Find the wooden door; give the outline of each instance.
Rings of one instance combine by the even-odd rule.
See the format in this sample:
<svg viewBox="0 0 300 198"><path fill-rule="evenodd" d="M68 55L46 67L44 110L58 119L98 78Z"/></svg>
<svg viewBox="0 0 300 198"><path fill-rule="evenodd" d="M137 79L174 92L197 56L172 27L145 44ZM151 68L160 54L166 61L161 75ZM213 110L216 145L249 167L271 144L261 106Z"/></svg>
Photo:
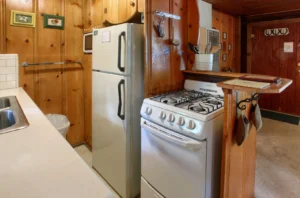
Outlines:
<svg viewBox="0 0 300 198"><path fill-rule="evenodd" d="M300 97L299 93L300 89L300 75L298 72L300 69L297 65L300 61L300 23L285 23L277 24L272 23L262 26L252 26L252 34L255 36L252 39L251 73L256 74L262 74L276 76L291 79L295 82L290 87L280 95L262 95L260 102L261 108L274 111L296 115L300 115ZM289 28L289 34L285 36L265 36L263 32L267 29L273 29L275 28ZM290 53L284 52L284 43L293 41L293 52Z"/></svg>

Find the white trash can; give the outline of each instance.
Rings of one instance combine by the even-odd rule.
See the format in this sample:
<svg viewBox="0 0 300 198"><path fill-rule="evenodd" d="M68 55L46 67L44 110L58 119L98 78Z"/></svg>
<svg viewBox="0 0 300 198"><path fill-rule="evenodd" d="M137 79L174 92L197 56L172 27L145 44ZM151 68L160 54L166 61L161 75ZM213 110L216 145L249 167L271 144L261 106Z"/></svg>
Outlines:
<svg viewBox="0 0 300 198"><path fill-rule="evenodd" d="M66 136L68 131L70 127L70 123L67 117L63 115L57 114L49 114L45 116L48 118L48 119L56 129L60 132L62 136L66 139Z"/></svg>

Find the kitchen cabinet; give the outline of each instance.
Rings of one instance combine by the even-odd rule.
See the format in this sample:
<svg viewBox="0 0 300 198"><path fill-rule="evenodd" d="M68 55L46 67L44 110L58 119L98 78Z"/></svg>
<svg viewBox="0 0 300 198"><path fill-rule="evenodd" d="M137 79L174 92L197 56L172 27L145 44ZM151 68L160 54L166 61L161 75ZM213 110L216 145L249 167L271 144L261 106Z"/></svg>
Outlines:
<svg viewBox="0 0 300 198"><path fill-rule="evenodd" d="M121 23L131 18L137 10L139 1L137 0L103 0L103 11L102 9L103 15L103 19L108 21L111 23Z"/></svg>

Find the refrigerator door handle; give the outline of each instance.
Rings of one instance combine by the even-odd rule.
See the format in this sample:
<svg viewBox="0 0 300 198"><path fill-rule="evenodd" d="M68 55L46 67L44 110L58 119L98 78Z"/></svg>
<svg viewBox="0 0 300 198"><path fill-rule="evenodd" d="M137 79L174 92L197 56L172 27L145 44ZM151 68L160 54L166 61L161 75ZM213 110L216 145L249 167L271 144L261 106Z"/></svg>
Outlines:
<svg viewBox="0 0 300 198"><path fill-rule="evenodd" d="M121 58L122 54L121 53L122 49L121 51L122 47L122 37L126 38L125 37L126 33L124 30L123 32L121 32L119 36L118 47L118 67L121 72L124 72L125 70L125 68L123 67L121 67Z"/></svg>
<svg viewBox="0 0 300 198"><path fill-rule="evenodd" d="M123 104L122 103L121 86L124 85L125 85L125 80L123 79L119 82L118 87L119 102L118 109L118 116L122 119L120 120L125 120L125 113L122 115L121 113Z"/></svg>

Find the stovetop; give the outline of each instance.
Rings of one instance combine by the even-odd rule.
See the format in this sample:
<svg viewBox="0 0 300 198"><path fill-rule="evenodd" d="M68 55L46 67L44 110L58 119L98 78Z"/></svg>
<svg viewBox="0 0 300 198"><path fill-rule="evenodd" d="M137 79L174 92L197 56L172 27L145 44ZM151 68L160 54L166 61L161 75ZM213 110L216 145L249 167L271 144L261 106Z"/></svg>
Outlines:
<svg viewBox="0 0 300 198"><path fill-rule="evenodd" d="M221 108L223 108L224 104L224 100L223 96L219 95L217 95L191 90L193 91L184 90L161 95L150 98L150 100L162 103L179 108L187 110L204 115L207 115Z"/></svg>

